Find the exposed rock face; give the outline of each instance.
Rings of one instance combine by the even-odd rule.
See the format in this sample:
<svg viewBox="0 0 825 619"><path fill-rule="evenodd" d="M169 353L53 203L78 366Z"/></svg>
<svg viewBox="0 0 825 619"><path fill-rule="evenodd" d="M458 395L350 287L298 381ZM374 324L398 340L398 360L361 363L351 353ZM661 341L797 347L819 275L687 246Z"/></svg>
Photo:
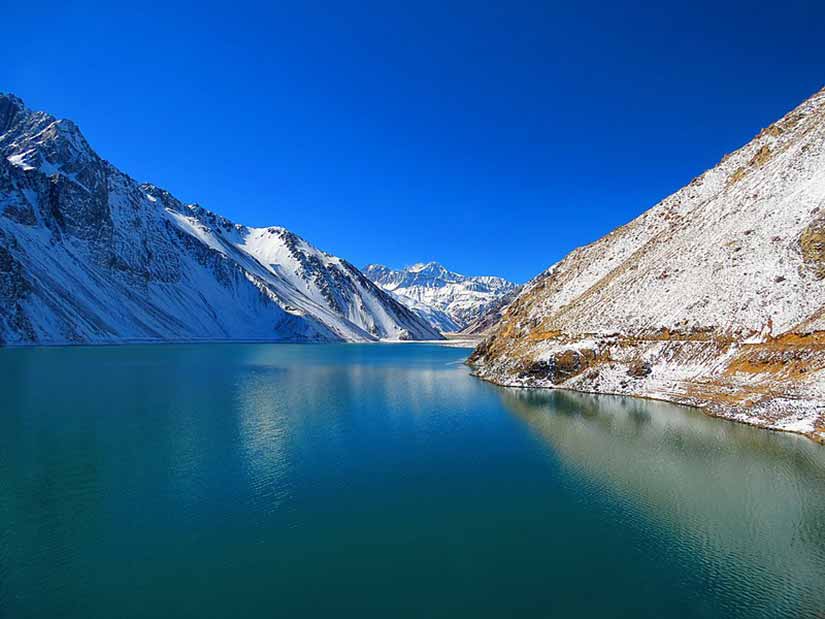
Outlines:
<svg viewBox="0 0 825 619"><path fill-rule="evenodd" d="M500 277L488 276L467 276L449 271L437 262L415 264L404 269L394 270L382 265L372 264L365 267L364 271L367 277L390 293L441 332L458 332L482 317L504 297L516 289L516 285Z"/></svg>
<svg viewBox="0 0 825 619"><path fill-rule="evenodd" d="M716 166L630 223L587 246L577 249L529 283L503 314L502 319L469 360L479 376L505 385L550 387L660 398L703 407L710 413L773 428L800 432L823 440L825 432L825 226L825 91L821 91ZM571 350L589 362L579 371L559 371L569 365Z"/></svg>
<svg viewBox="0 0 825 619"><path fill-rule="evenodd" d="M434 329L340 258L324 253L284 228L251 228L234 223L197 205L186 205L151 183L141 185L96 155L73 122L27 110L19 98L0 94L0 344L246 339L278 341L370 341L380 339L432 339L441 337Z"/></svg>
<svg viewBox="0 0 825 619"><path fill-rule="evenodd" d="M805 228L800 238L800 246L804 263L811 271L817 279L821 279L825 278L825 208L818 217Z"/></svg>

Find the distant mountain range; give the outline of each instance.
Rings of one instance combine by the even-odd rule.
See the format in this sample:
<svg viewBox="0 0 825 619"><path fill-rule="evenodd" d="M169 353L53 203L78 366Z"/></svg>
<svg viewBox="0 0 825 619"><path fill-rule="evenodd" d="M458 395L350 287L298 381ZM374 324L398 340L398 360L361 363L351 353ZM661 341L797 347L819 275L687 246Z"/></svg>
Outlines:
<svg viewBox="0 0 825 619"><path fill-rule="evenodd" d="M73 122L26 109L19 97L0 94L0 344L47 344L143 341L236 340L297 341L367 341L441 338L437 330L343 259L327 254L284 228L252 228L234 223L195 204L183 204L168 192L151 184L140 184L96 154Z"/></svg>
<svg viewBox="0 0 825 619"><path fill-rule="evenodd" d="M481 318L503 298L510 295L518 286L500 277L490 276L467 276L450 271L437 262L415 264L403 269L395 270L379 264L369 264L364 269L365 275L411 309L441 332L459 332Z"/></svg>
<svg viewBox="0 0 825 619"><path fill-rule="evenodd" d="M768 427L799 432L825 442L825 93L824 89L760 133L753 140L636 219L591 244L576 250L528 283L469 361L479 376L504 385L550 387L657 398L699 406L713 414Z"/></svg>

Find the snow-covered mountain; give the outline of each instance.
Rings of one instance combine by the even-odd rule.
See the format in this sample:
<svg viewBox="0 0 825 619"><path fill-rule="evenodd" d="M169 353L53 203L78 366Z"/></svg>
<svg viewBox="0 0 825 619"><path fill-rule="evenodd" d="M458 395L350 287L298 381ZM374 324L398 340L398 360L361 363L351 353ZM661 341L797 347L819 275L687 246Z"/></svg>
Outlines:
<svg viewBox="0 0 825 619"><path fill-rule="evenodd" d="M475 350L470 362L480 376L505 385L559 387L666 399L705 407L710 413L769 427L800 432L825 440L825 89L763 131L755 139L633 221L588 246L577 249L529 283L507 310L490 336Z"/></svg>
<svg viewBox="0 0 825 619"><path fill-rule="evenodd" d="M184 204L155 185L139 184L96 154L73 122L26 109L19 98L0 94L0 344L246 339L278 341L369 341L381 339L434 339L440 335L418 316L374 284L350 263L321 251L284 228L252 228L236 224L195 204Z"/></svg>
<svg viewBox="0 0 825 619"><path fill-rule="evenodd" d="M372 264L365 267L364 272L368 278L395 296L441 332L458 332L479 318L502 297L514 290L516 285L500 277L488 276L467 276L452 272L436 262L414 264L398 271L379 264Z"/></svg>

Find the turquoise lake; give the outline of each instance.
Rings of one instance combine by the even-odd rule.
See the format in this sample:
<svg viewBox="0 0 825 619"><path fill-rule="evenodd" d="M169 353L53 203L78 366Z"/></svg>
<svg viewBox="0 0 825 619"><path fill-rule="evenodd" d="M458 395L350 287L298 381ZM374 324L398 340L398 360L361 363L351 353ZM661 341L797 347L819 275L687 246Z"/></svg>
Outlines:
<svg viewBox="0 0 825 619"><path fill-rule="evenodd" d="M195 345L0 349L0 618L275 617L825 617L825 448L801 437L770 432L707 417L696 411L663 403L615 397L504 389L474 379L463 364L469 350L422 344L342 345L199 344Z"/></svg>

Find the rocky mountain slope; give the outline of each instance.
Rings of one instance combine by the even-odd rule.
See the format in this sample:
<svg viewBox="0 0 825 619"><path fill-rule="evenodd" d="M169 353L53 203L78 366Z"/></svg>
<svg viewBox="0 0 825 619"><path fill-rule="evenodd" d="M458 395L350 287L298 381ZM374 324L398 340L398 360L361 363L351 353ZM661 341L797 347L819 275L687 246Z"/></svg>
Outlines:
<svg viewBox="0 0 825 619"><path fill-rule="evenodd" d="M365 267L364 272L368 278L391 293L441 332L455 332L460 331L479 318L502 297L513 291L516 285L500 277L488 276L467 276L452 272L436 262L416 264L398 271L379 264L372 264Z"/></svg>
<svg viewBox="0 0 825 619"><path fill-rule="evenodd" d="M431 339L440 337L428 324L373 283L351 264L321 251L284 228L252 228L236 224L196 205L186 205L156 186L136 182L94 153L74 122L27 110L19 98L0 94L0 344L65 343L184 340L367 341L382 339Z"/></svg>
<svg viewBox="0 0 825 619"><path fill-rule="evenodd" d="M824 89L761 133L755 139L633 221L588 246L577 249L529 283L469 361L479 376L505 385L551 387L658 398L704 407L709 413L772 428L799 432L825 440L825 93Z"/></svg>

